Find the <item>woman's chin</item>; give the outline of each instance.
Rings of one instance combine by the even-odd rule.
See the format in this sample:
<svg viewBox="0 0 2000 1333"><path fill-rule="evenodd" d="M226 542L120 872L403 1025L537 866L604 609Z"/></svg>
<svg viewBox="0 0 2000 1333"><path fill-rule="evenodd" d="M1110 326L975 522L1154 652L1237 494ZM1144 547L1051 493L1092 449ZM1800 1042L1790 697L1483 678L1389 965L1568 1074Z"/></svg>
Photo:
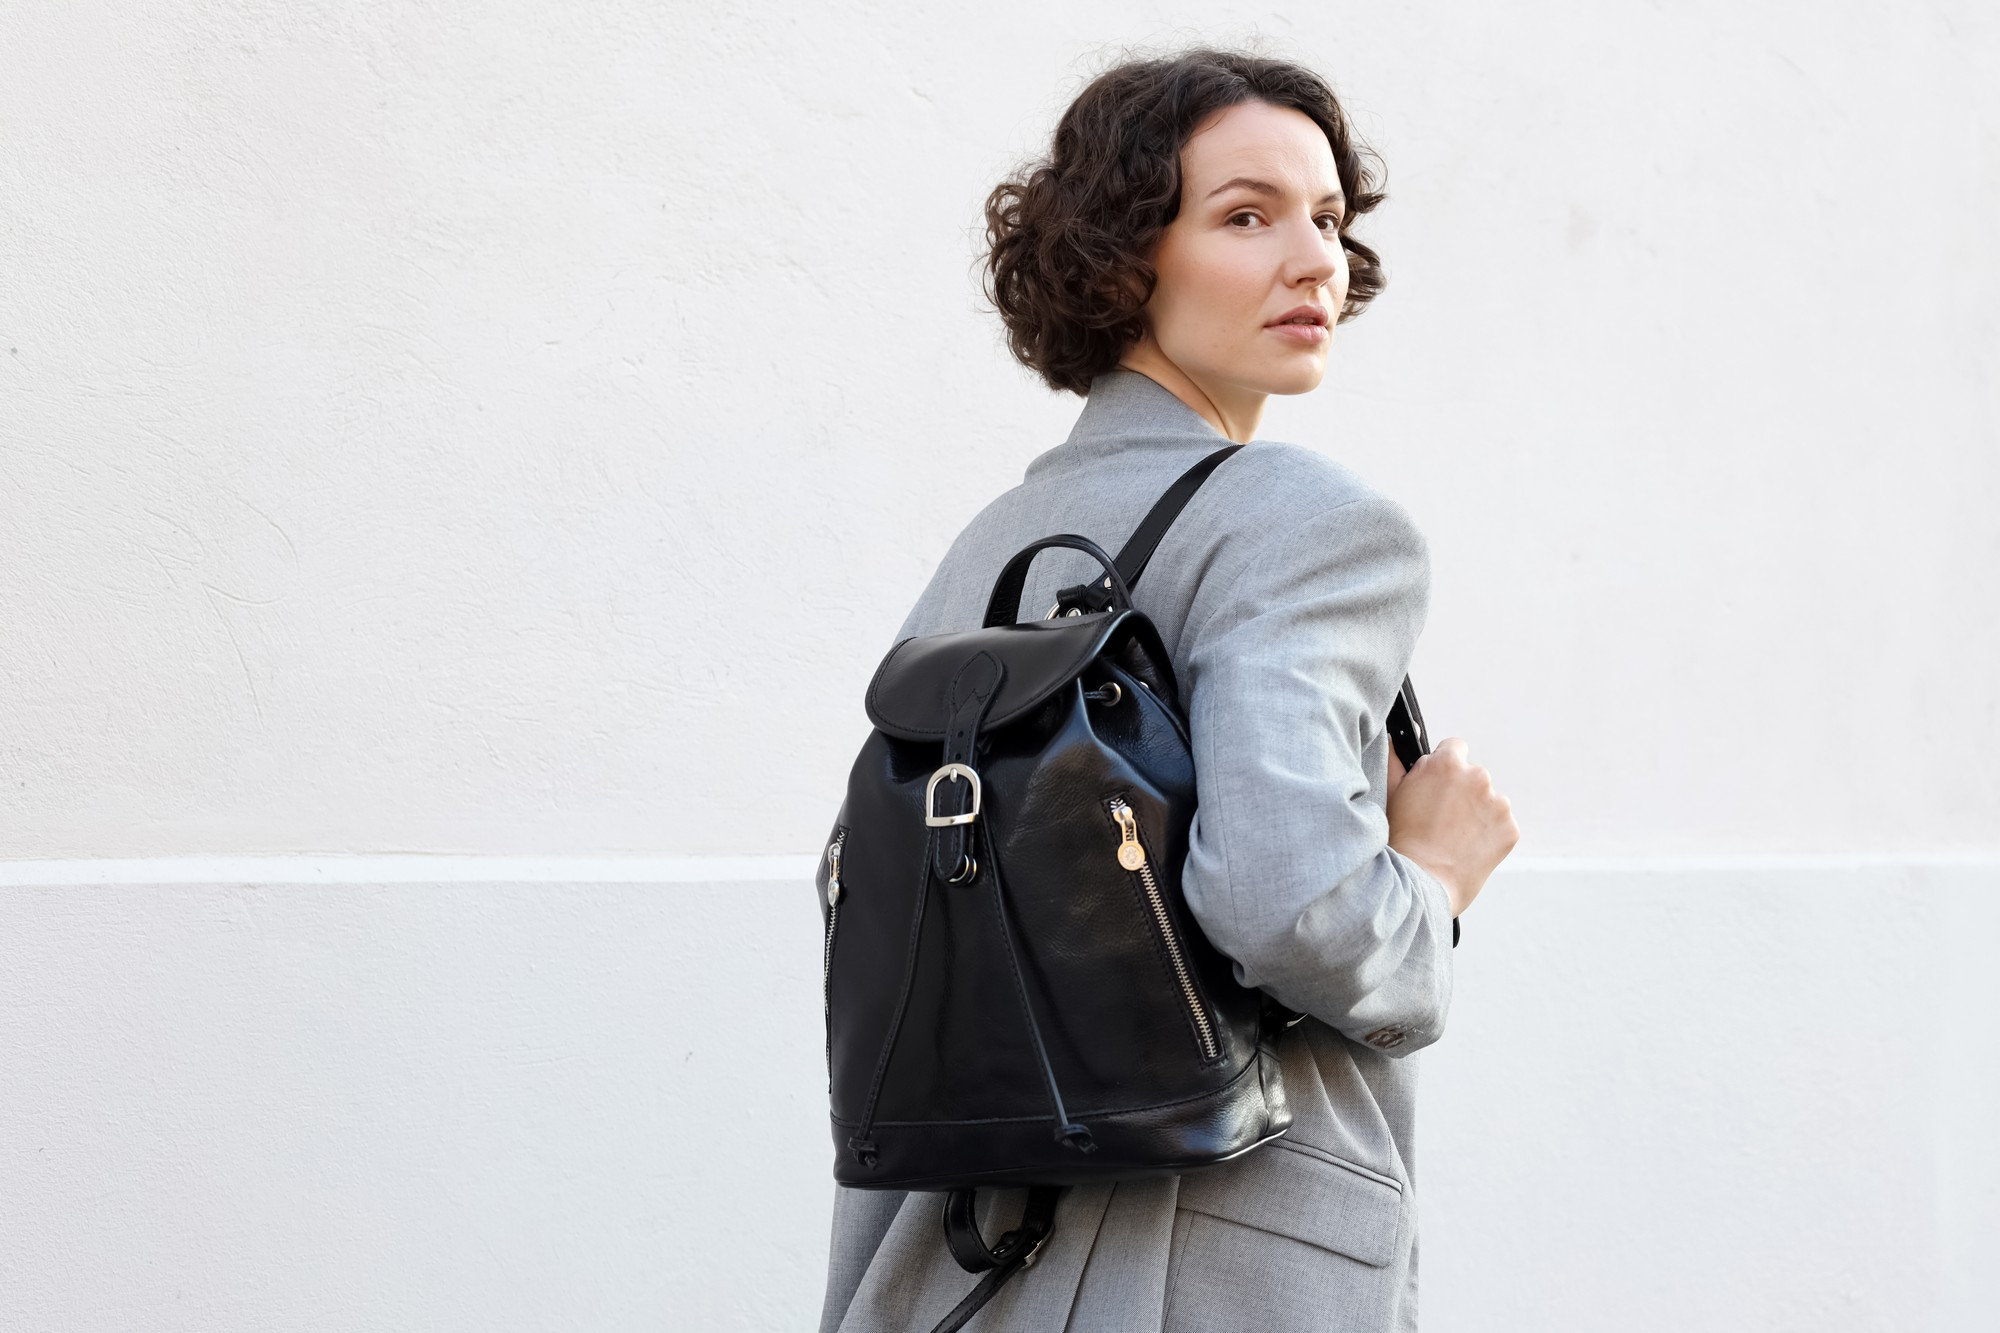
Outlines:
<svg viewBox="0 0 2000 1333"><path fill-rule="evenodd" d="M1318 388L1325 376L1326 362L1323 356L1304 357L1296 356L1262 366L1255 385L1267 394L1289 396L1310 392Z"/></svg>

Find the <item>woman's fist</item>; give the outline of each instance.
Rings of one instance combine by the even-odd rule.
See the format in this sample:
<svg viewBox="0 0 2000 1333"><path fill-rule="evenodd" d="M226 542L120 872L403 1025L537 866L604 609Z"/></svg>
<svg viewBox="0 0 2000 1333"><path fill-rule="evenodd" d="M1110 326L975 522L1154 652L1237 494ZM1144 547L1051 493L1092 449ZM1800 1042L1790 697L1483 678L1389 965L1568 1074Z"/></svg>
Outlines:
<svg viewBox="0 0 2000 1333"><path fill-rule="evenodd" d="M1508 800L1497 792L1486 769L1469 763L1465 739L1450 736L1406 772L1393 752L1390 757L1387 812L1390 828L1389 845L1436 876L1446 887L1456 917L1475 899L1491 872L1518 842L1519 834Z"/></svg>

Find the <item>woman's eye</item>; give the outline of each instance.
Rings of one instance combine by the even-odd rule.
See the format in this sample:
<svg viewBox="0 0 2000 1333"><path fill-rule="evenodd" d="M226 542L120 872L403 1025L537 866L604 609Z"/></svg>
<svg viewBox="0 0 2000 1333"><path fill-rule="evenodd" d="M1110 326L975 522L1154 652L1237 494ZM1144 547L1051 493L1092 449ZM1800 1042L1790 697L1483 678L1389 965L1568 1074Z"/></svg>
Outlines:
<svg viewBox="0 0 2000 1333"><path fill-rule="evenodd" d="M1342 215L1331 213L1325 213L1318 216L1315 221L1330 222L1336 231L1340 225ZM1244 211L1229 216L1225 221L1234 225L1240 218L1256 218L1258 214L1248 211ZM1239 227L1235 229L1245 229Z"/></svg>

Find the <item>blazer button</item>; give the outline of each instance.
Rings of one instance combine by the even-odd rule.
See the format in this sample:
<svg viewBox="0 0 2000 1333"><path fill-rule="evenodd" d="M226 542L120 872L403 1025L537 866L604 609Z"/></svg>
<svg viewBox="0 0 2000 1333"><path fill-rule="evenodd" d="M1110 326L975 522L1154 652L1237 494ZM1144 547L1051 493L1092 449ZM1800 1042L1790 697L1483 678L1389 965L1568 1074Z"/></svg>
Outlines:
<svg viewBox="0 0 2000 1333"><path fill-rule="evenodd" d="M1401 1045L1406 1040L1406 1035L1399 1027L1387 1026L1376 1030L1366 1035L1364 1039L1369 1045L1377 1049L1388 1050Z"/></svg>

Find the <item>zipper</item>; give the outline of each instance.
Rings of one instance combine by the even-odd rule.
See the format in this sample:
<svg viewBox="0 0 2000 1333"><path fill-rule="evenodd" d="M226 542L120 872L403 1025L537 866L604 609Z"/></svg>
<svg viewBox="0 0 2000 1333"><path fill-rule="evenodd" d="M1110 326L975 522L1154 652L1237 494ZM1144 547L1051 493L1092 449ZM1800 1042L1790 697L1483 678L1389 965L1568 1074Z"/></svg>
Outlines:
<svg viewBox="0 0 2000 1333"><path fill-rule="evenodd" d="M1152 866L1139 836L1137 815L1123 798L1115 796L1104 801L1120 831L1120 841L1116 850L1117 859L1122 868L1134 874L1143 892L1166 948L1172 968L1197 1033L1199 1046L1204 1060L1215 1060L1220 1053L1213 1025L1202 1004Z"/></svg>
<svg viewBox="0 0 2000 1333"><path fill-rule="evenodd" d="M844 892L840 876L842 851L848 831L845 827L838 827L825 853L828 868L827 887L827 913L823 957L823 986L826 1041L826 1058L830 1091L831 1087L831 1015L830 968L840 903Z"/></svg>

